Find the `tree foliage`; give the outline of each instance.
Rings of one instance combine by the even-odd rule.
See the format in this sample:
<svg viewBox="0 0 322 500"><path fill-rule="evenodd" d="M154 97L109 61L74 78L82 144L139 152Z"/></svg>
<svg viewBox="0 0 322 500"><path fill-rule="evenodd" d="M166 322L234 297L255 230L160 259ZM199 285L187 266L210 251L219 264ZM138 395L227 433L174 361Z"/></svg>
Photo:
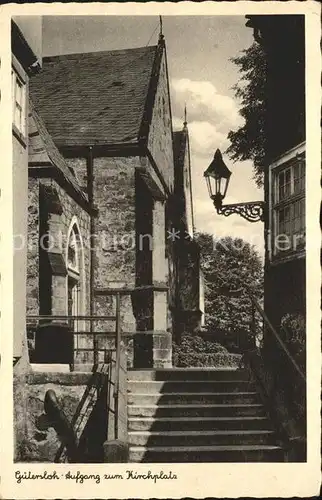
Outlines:
<svg viewBox="0 0 322 500"><path fill-rule="evenodd" d="M231 159L235 161L239 161L252 160L254 167L254 178L259 188L263 183L263 169L265 145L265 135L264 131L265 109L266 80L267 68L265 53L262 48L258 43L254 42L250 47L242 51L240 56L231 59L239 68L241 75L240 80L233 88L236 98L240 101L241 107L239 113L245 120L243 125L235 131L230 131L227 136L231 143L226 152Z"/></svg>
<svg viewBox="0 0 322 500"><path fill-rule="evenodd" d="M226 237L215 241L212 235L200 232L197 236L201 251L201 267L203 271L205 283L205 302L206 324L207 330L220 338L236 337L241 332L250 332L250 326L252 318L252 306L244 286L245 284L251 287L260 302L263 296L263 269L261 260L256 249L247 242L239 238Z"/></svg>

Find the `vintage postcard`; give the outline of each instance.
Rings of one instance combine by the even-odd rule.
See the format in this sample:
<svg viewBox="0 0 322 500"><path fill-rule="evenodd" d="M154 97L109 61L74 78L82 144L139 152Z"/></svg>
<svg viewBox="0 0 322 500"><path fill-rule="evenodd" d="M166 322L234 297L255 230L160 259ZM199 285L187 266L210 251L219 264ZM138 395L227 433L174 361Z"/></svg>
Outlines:
<svg viewBox="0 0 322 500"><path fill-rule="evenodd" d="M27 499L307 497L319 495L321 462L320 457L321 332L320 297L320 114L321 104L320 5L316 2L235 2L10 4L0 7L1 169L1 304L1 497Z"/></svg>

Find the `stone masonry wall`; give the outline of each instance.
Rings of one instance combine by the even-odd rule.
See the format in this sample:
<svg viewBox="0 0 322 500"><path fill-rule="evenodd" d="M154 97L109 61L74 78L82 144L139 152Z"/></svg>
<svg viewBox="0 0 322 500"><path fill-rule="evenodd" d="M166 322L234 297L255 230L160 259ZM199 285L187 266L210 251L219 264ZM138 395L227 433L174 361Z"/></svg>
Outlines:
<svg viewBox="0 0 322 500"><path fill-rule="evenodd" d="M94 201L100 213L94 223L94 230L96 239L94 261L94 289L102 288L135 287L136 252L135 247L135 167L140 165L138 157L116 158L94 158ZM132 314L126 316L126 299L124 297L122 311L123 327L129 328L135 319ZM95 304L96 314L104 314L106 299L97 299Z"/></svg>
<svg viewBox="0 0 322 500"><path fill-rule="evenodd" d="M15 413L16 444L15 449L15 461L28 462L53 462L61 445L61 441L48 416L44 411L44 401L47 390L54 390L63 411L68 421L71 422L78 407L91 382L92 373L30 373L24 374L24 382L22 386L20 378L14 378ZM82 425L84 436L87 432L86 425L93 424L90 420L96 419L95 441L95 447L94 454L103 455L103 444L107 436L107 414L103 415L105 423L95 410L96 406L100 401L94 399ZM24 398L23 403L18 395L23 386ZM84 401L84 408L90 403L89 395ZM101 397L105 397L104 392Z"/></svg>
<svg viewBox="0 0 322 500"><path fill-rule="evenodd" d="M90 216L74 199L69 196L63 188L54 181L50 179L29 179L29 203L28 226L28 255L27 308L28 314L39 314L39 255L38 242L42 235L39 234L39 218L47 215L40 212L44 210L39 201L39 185L55 187L62 207L62 214L58 216L55 233L50 235L52 237L51 244L52 251L61 253L65 261L68 232L73 218L76 217L84 245L84 281L85 285L84 294L84 309L83 314L88 313L90 297L89 281L90 271ZM61 301L60 310L60 314L67 314L67 308L66 285L65 280L62 280Z"/></svg>
<svg viewBox="0 0 322 500"><path fill-rule="evenodd" d="M87 192L87 163L86 158L82 157L78 158L65 158L65 160L69 166L73 171L80 187L86 192Z"/></svg>
<svg viewBox="0 0 322 500"><path fill-rule="evenodd" d="M169 97L166 66L165 54L163 54L160 71L159 82L155 98L155 105L153 111L152 119L149 132L148 145L150 151L166 183L170 189L172 189L174 180L173 152L171 115L169 101Z"/></svg>
<svg viewBox="0 0 322 500"><path fill-rule="evenodd" d="M98 210L98 215L94 220L94 253L93 257L94 289L135 287L135 269L136 263L135 236L135 167L140 166L139 157L120 158L102 157L94 159L93 201ZM122 296L121 301L121 325L122 331L135 331L135 320L132 310L131 296ZM115 315L115 297L108 296L94 298L94 315ZM111 337L101 335L97 337L98 345L101 350L99 354L99 360L104 362L104 350L113 344ZM109 321L100 321L93 325L95 331L115 331L115 322ZM78 353L78 362L85 363L92 363L92 353L88 352ZM90 340L83 339L88 345Z"/></svg>
<svg viewBox="0 0 322 500"><path fill-rule="evenodd" d="M141 166L138 157L121 158L106 158L94 158L94 202L100 212L94 223L96 241L94 263L94 288L101 288L114 286L118 283L123 283L127 286L134 286L135 282L135 167Z"/></svg>
<svg viewBox="0 0 322 500"><path fill-rule="evenodd" d="M85 287L84 292L84 301L83 314L89 314L90 293L90 289L89 285L90 281L90 215L85 210L80 207L76 201L66 194L62 187L56 185L59 197L63 210L61 217L61 229L64 236L63 241L63 255L65 258L66 252L66 247L68 243L67 236L69 228L74 216L76 216L80 232L83 242L84 268L83 270Z"/></svg>
<svg viewBox="0 0 322 500"><path fill-rule="evenodd" d="M172 222L170 216L170 212L167 208L168 203L166 200L164 206L159 208L160 213L158 218L156 206L154 212L154 231L159 224L160 230L158 245L160 252L157 248L153 255L161 262L154 262L154 280L162 282L164 279L169 288L169 293L154 293L154 330L164 330L164 334L156 336L153 340L153 367L167 367L171 365L171 334L166 333L166 330L172 331L173 321L172 315L173 299L175 295L174 264L174 257L168 231L172 231ZM169 190L173 192L174 176L174 169L172 128L166 59L165 50L161 61L158 85L156 93L152 118L149 130L148 147L156 166ZM164 238L161 242L161 231ZM160 274L161 268L165 269ZM163 217L164 223L160 222Z"/></svg>

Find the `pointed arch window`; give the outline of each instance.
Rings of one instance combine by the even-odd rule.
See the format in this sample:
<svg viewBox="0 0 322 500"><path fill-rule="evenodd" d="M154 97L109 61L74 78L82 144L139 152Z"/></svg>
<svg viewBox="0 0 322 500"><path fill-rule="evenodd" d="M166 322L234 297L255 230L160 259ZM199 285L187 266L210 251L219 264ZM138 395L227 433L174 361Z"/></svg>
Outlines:
<svg viewBox="0 0 322 500"><path fill-rule="evenodd" d="M82 247L80 237L76 223L72 228L69 236L67 250L67 265L68 281L67 285L68 291L68 316L78 316L82 314L83 308L82 271ZM76 320L72 322L75 331L78 331L80 322Z"/></svg>
<svg viewBox="0 0 322 500"><path fill-rule="evenodd" d="M80 265L79 261L80 257L79 238L78 234L75 230L75 228L73 228L70 234L68 245L67 264L68 269L71 273L80 274Z"/></svg>

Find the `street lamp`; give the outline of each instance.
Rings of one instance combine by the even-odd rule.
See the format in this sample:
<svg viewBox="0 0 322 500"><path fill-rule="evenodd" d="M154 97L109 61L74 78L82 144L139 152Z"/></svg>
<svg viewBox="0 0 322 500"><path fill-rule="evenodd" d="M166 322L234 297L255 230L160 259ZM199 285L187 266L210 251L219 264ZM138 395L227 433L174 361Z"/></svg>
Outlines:
<svg viewBox="0 0 322 500"><path fill-rule="evenodd" d="M252 222L264 221L264 202L260 201L223 205L223 201L226 195L229 183L231 172L223 161L222 155L219 149L217 149L212 162L204 173L210 198L213 202L218 214L226 216L233 214L237 214L249 221Z"/></svg>

